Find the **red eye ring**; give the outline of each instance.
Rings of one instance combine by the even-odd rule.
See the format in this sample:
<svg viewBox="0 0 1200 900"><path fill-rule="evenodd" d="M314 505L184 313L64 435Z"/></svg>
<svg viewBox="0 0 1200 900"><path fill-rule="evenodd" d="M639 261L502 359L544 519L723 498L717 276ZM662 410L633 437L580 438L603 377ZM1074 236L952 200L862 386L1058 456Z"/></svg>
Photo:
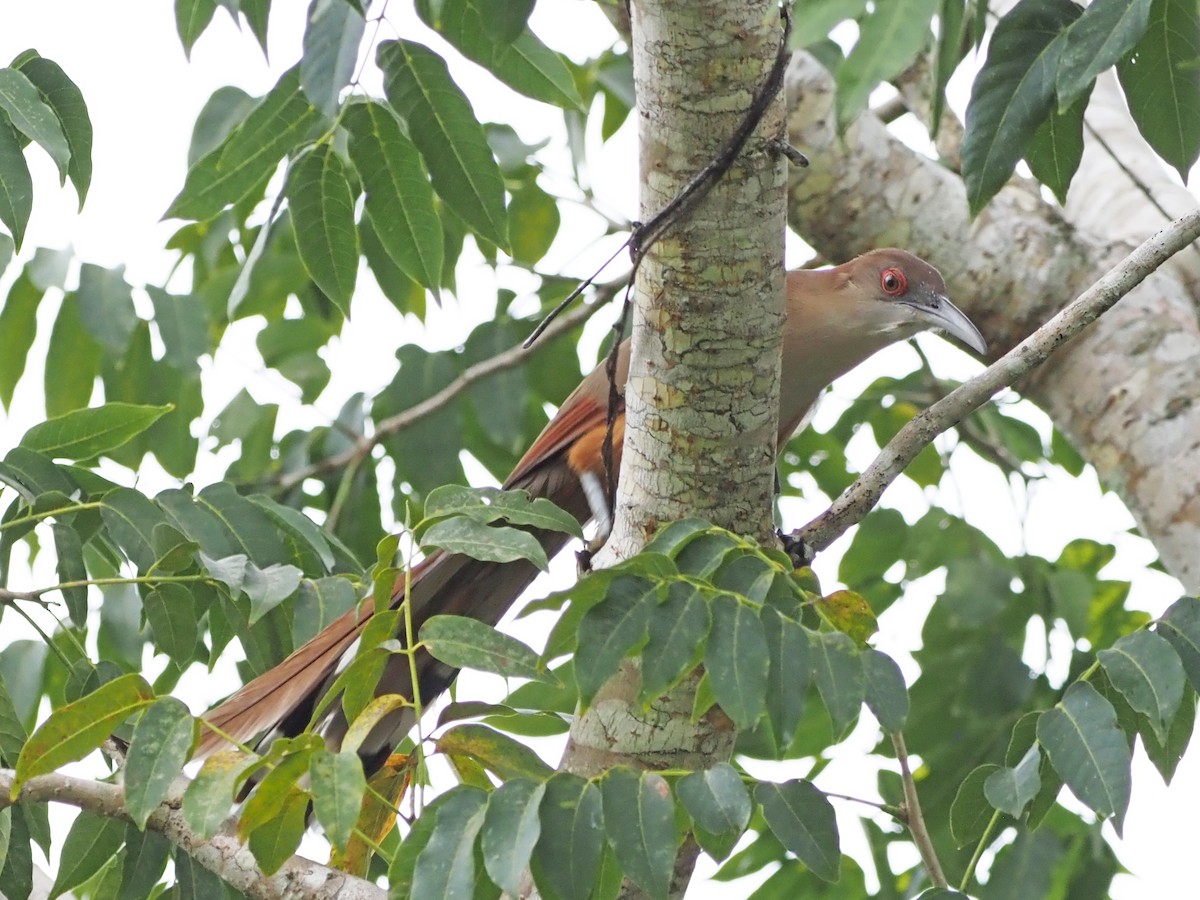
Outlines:
<svg viewBox="0 0 1200 900"><path fill-rule="evenodd" d="M884 292L893 296L898 296L904 294L907 290L908 285L906 276L900 268L890 267L881 272L881 286Z"/></svg>

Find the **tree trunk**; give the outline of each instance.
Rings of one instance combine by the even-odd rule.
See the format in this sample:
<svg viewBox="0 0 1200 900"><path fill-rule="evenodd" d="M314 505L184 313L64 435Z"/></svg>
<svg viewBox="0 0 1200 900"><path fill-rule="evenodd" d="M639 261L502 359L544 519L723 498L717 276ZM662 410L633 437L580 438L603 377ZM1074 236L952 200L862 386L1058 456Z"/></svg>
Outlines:
<svg viewBox="0 0 1200 900"><path fill-rule="evenodd" d="M760 540L771 539L783 304L784 161L770 141L782 133L783 103L778 97L730 170L702 202L699 213L685 217L654 245L639 268L630 372L626 390L627 424L614 527L600 563L611 563L635 554L662 523L694 515ZM768 0L729 4L726 0L638 0L632 5L634 64L640 126L641 216L648 221L717 155L741 123L772 66L781 37L778 5ZM690 717L697 678L693 677L646 712L637 701L638 671L632 664L606 686L574 725L561 768L592 776L620 763L651 769L682 765L702 769L730 757L736 734L730 721L717 709L694 724ZM689 839L678 857L672 894L683 895L698 850ZM638 889L627 881L622 896L639 896Z"/></svg>

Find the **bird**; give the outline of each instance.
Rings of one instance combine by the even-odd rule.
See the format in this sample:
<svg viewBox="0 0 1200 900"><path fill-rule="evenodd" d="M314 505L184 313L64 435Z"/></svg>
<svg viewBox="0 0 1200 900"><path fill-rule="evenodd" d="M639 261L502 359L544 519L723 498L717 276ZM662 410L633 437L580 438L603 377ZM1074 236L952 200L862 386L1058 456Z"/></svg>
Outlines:
<svg viewBox="0 0 1200 900"><path fill-rule="evenodd" d="M780 448L803 425L825 387L883 347L935 328L984 355L987 345L977 328L948 298L944 279L935 267L904 250L889 248L870 251L836 267L792 270L786 276L786 312L783 326L779 430ZM341 616L271 669L254 678L203 717L213 728L204 730L196 755L201 758L229 745L230 738L243 745L303 733L322 698L354 652L356 642L373 613L375 604L365 603ZM576 386L503 483L503 488L548 498L582 522L597 519L602 538L611 522L602 449L609 426L609 377L602 363ZM454 614L495 625L539 573L532 561L490 562L437 550L413 566L408 577L413 634L433 615ZM416 722L413 705L392 710L374 724L357 748L367 773L377 770ZM422 709L450 687L458 671L423 652L416 657ZM409 661L405 655L391 655L376 689L376 695L398 694L412 700ZM349 726L340 703L326 703L319 726L329 749L338 750ZM624 432L623 400L612 423L612 472L618 473ZM629 341L619 347L614 381L622 398L629 365ZM562 533L534 531L550 558L571 539ZM396 609L405 599L405 580L400 578L391 595L389 608Z"/></svg>

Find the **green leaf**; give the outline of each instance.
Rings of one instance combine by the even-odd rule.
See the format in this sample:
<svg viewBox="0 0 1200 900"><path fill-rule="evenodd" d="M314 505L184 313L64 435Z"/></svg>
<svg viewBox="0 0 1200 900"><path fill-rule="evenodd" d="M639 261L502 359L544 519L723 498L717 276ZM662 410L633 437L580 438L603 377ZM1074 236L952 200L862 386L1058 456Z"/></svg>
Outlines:
<svg viewBox="0 0 1200 900"><path fill-rule="evenodd" d="M223 882L218 876L199 864L183 848L177 848L173 855L175 870L175 880L178 887L178 900L225 900L228 896Z"/></svg>
<svg viewBox="0 0 1200 900"><path fill-rule="evenodd" d="M175 698L164 697L149 706L142 714L134 728L125 767L125 807L139 829L144 829L147 818L165 798L174 779L178 777L189 758L196 736L196 724L185 705Z"/></svg>
<svg viewBox="0 0 1200 900"><path fill-rule="evenodd" d="M350 133L349 155L362 181L366 194L364 208L371 229L389 258L407 277L437 294L443 265L443 239L433 191L416 147L404 132L394 113L382 104L369 101L349 104L342 120Z"/></svg>
<svg viewBox="0 0 1200 900"><path fill-rule="evenodd" d="M1170 606L1159 620L1156 627L1157 633L1169 641L1179 655L1189 682L1194 690L1200 690L1200 601L1192 597L1183 597Z"/></svg>
<svg viewBox="0 0 1200 900"><path fill-rule="evenodd" d="M1098 75L1124 58L1147 30L1152 0L1093 0L1067 32L1066 44L1059 62L1056 79L1059 112L1065 111L1088 92Z"/></svg>
<svg viewBox="0 0 1200 900"><path fill-rule="evenodd" d="M237 825L237 836L244 840L246 836L276 818L277 814L289 801L289 796L298 791L298 782L308 776L310 759L318 748L318 742L309 735L302 735L295 739L281 739L272 749L274 766L269 768L245 803Z"/></svg>
<svg viewBox="0 0 1200 900"><path fill-rule="evenodd" d="M359 234L364 256L376 281L384 295L401 314L412 314L424 320L426 305L426 290L401 270L388 251L384 247L372 223L370 216L364 216L359 223Z"/></svg>
<svg viewBox="0 0 1200 900"><path fill-rule="evenodd" d="M5 860L0 866L0 889L9 897L29 897L33 891L33 866L30 830L26 818L26 809L18 807L6 807L10 812L12 824L8 850Z"/></svg>
<svg viewBox="0 0 1200 900"><path fill-rule="evenodd" d="M118 894L122 897L149 897L163 873L170 854L171 845L163 835L154 831L140 831L131 823L126 828L126 846L122 853L121 876Z"/></svg>
<svg viewBox="0 0 1200 900"><path fill-rule="evenodd" d="M485 0L437 0L436 6L431 0L423 0L416 5L420 17L466 57L490 70L497 79L526 96L569 109L582 111L584 107L570 71L562 58L544 45L523 24L518 32L512 33L515 22L510 21L507 28L497 26L497 5ZM499 8L524 5L528 0L518 4L502 3Z"/></svg>
<svg viewBox="0 0 1200 900"><path fill-rule="evenodd" d="M1196 697L1194 692L1189 686L1179 708L1172 721L1165 740L1158 741L1151 724L1145 721L1139 729L1147 756L1158 770L1166 784L1170 783L1187 747L1193 735L1196 710Z"/></svg>
<svg viewBox="0 0 1200 900"><path fill-rule="evenodd" d="M160 523L154 527L152 534L153 549L156 555L155 568L161 572L176 573L189 568L195 564L199 544L190 540L176 528L166 523Z"/></svg>
<svg viewBox="0 0 1200 900"><path fill-rule="evenodd" d="M740 835L749 823L752 810L750 795L736 769L728 763L720 762L709 769L688 774L677 783L676 789L679 799L696 825L704 831L714 835L730 834Z"/></svg>
<svg viewBox="0 0 1200 900"><path fill-rule="evenodd" d="M802 14L795 17L791 42L792 49L803 49L817 42L826 40L831 30L840 23L849 19L857 19L866 9L868 0L806 0Z"/></svg>
<svg viewBox="0 0 1200 900"><path fill-rule="evenodd" d="M437 739L437 750L448 755L464 755L473 759L505 780L521 777L544 782L554 771L530 749L523 744L486 726L475 724L463 724L447 731Z"/></svg>
<svg viewBox="0 0 1200 900"><path fill-rule="evenodd" d="M554 683L554 677L540 668L538 654L525 644L476 619L454 615L434 615L421 626L419 639L436 659L456 668L469 668L509 677L529 678Z"/></svg>
<svg viewBox="0 0 1200 900"><path fill-rule="evenodd" d="M504 783L490 795L480 837L484 863L488 876L502 889L515 896L519 895L523 876L541 832L539 809L545 790L545 785L524 779L513 779Z"/></svg>
<svg viewBox="0 0 1200 900"><path fill-rule="evenodd" d="M1046 897L1051 895L1057 866L1063 854L1062 847L1051 828L1043 828L1036 831L1022 830L1013 844L1003 849L998 853L989 878L988 890L982 895L987 900L1024 900L1031 897Z"/></svg>
<svg viewBox="0 0 1200 900"><path fill-rule="evenodd" d="M1051 189L1060 203L1065 205L1069 185L1082 159L1084 114L1091 88L1074 106L1064 110L1053 110L1048 117L1036 130L1025 153L1025 158L1035 179Z"/></svg>
<svg viewBox="0 0 1200 900"><path fill-rule="evenodd" d="M466 517L458 516L435 523L422 537L422 544L427 547L438 547L452 553L460 553L482 561L509 562L520 559L528 560L544 571L549 567L545 552L535 537L526 531L507 527L489 527Z"/></svg>
<svg viewBox="0 0 1200 900"><path fill-rule="evenodd" d="M58 169L61 183L65 183L71 150L58 118L54 111L45 101L27 75L17 69L0 67L0 109L7 113L11 124L17 131L42 147L54 161Z"/></svg>
<svg viewBox="0 0 1200 900"><path fill-rule="evenodd" d="M330 118L336 113L341 90L350 84L366 24L362 12L344 0L312 0L308 12L300 69L301 86L312 104Z"/></svg>
<svg viewBox="0 0 1200 900"><path fill-rule="evenodd" d="M0 810L0 860L7 861L12 829L12 807L6 807ZM0 862L0 869L3 869L4 864Z"/></svg>
<svg viewBox="0 0 1200 900"><path fill-rule="evenodd" d="M42 57L31 50L23 54L16 66L37 89L42 99L53 111L64 133L69 149L67 173L74 186L82 209L89 189L92 175L92 158L93 130L83 94L57 63Z"/></svg>
<svg viewBox="0 0 1200 900"><path fill-rule="evenodd" d="M1118 728L1114 708L1089 683L1077 682L1069 688L1060 703L1040 716L1037 726L1037 737L1055 769L1077 798L1102 818L1113 817L1114 828L1120 836L1129 800L1131 784L1130 768L1131 760L1130 748L1124 733Z"/></svg>
<svg viewBox="0 0 1200 900"><path fill-rule="evenodd" d="M494 488L473 488L460 485L443 485L430 492L424 505L425 521L449 515L463 515L481 523L489 523L502 518L514 525L526 525L545 530L560 531L582 539L583 533L577 519L545 498L531 498L526 490L501 490Z"/></svg>
<svg viewBox="0 0 1200 900"><path fill-rule="evenodd" d="M645 890L649 896L664 898L668 895L674 866L676 843L675 811L669 786L661 776L647 771L635 772L627 767L619 766L608 770L601 783L605 827L609 841L625 874Z"/></svg>
<svg viewBox="0 0 1200 900"><path fill-rule="evenodd" d="M104 817L82 810L74 821L61 849L61 863L50 896L57 896L81 885L94 875L117 854L125 842L126 824L118 819Z"/></svg>
<svg viewBox="0 0 1200 900"><path fill-rule="evenodd" d="M101 364L102 351L100 346L89 334L84 326L77 295L71 294L64 297L50 335L47 358L68 361L61 365L45 366L44 381L46 415L56 416L88 405Z"/></svg>
<svg viewBox="0 0 1200 900"><path fill-rule="evenodd" d="M1010 177L1018 160L1023 156L1038 127L1052 109L1056 74L1066 40L1064 31L1080 14L1080 8L1068 0L1022 0L998 23L991 38L987 59L974 84L966 115L966 127L962 148L963 171L971 214L976 216Z"/></svg>
<svg viewBox="0 0 1200 900"><path fill-rule="evenodd" d="M190 53L196 41L210 23L216 11L216 0L175 0L175 14L177 31L186 56L190 59Z"/></svg>
<svg viewBox="0 0 1200 900"><path fill-rule="evenodd" d="M319 112L311 106L300 87L298 69L294 67L283 75L274 87L218 148L210 152L190 167L182 189L164 216L205 221L213 218L227 206L243 199L275 170L281 158L304 142L321 119Z"/></svg>
<svg viewBox="0 0 1200 900"><path fill-rule="evenodd" d="M646 639L651 608L658 599L658 587L651 582L631 576L621 575L612 581L603 600L585 613L578 625L578 647L575 657L575 673L581 701L586 705L609 678L616 673L622 660Z"/></svg>
<svg viewBox="0 0 1200 900"><path fill-rule="evenodd" d="M378 46L377 61L385 76L385 90L390 103L407 123L409 135L420 152L430 173L434 188L448 206L483 237L503 249L508 248L503 181L483 131L465 96L453 81L443 60L425 46L409 41L385 41Z"/></svg>
<svg viewBox="0 0 1200 900"><path fill-rule="evenodd" d="M1117 70L1130 112L1140 133L1161 157L1178 171L1186 184L1189 172L1200 154L1200 68L1195 64L1200 52L1200 10L1189 0L1154 0L1145 32L1130 54L1118 64Z"/></svg>
<svg viewBox="0 0 1200 900"><path fill-rule="evenodd" d="M411 829L393 856L388 869L389 891L393 896L404 897L411 897L416 860L421 852L427 845L436 823L437 814L444 797L449 795L443 794L435 799L421 814L412 825Z"/></svg>
<svg viewBox="0 0 1200 900"><path fill-rule="evenodd" d="M571 773L558 773L548 780L539 810L542 828L533 856L533 876L544 895L557 896L565 900L588 900L597 882L604 843L604 818L601 792L595 785Z"/></svg>
<svg viewBox="0 0 1200 900"><path fill-rule="evenodd" d="M248 845L264 875L271 875L294 855L305 832L309 795L293 786L277 804L272 817L249 834Z"/></svg>
<svg viewBox="0 0 1200 900"><path fill-rule="evenodd" d="M34 283L27 272L22 272L13 283L3 304L0 308L0 351L0 403L6 408L10 407L15 389L24 371L28 354L36 335L38 307L44 294ZM2 241L9 242L8 237L4 236Z"/></svg>
<svg viewBox="0 0 1200 900"><path fill-rule="evenodd" d="M80 269L79 287L76 293L81 322L90 335L115 357L126 353L139 322L134 306L131 285L124 279L123 267L111 269L85 262Z"/></svg>
<svg viewBox="0 0 1200 900"><path fill-rule="evenodd" d="M234 129L241 123L256 106L257 100L240 88L233 86L223 86L214 91L197 115L193 129L187 157L188 168L192 167L203 157L220 146Z"/></svg>
<svg viewBox="0 0 1200 900"><path fill-rule="evenodd" d="M317 285L347 316L357 274L359 249L354 221L354 198L345 163L329 144L321 144L298 160L289 174L285 190L292 216L297 247L306 270Z"/></svg>
<svg viewBox="0 0 1200 900"><path fill-rule="evenodd" d="M938 31L933 68L934 80L930 116L930 138L936 139L944 116L946 86L962 59L967 28L970 20L962 0L941 0Z"/></svg>
<svg viewBox="0 0 1200 900"><path fill-rule="evenodd" d="M930 23L939 6L937 0L909 0L903 3L877 3L872 11L859 21L859 39L836 71L838 123L843 129L866 107L870 94L879 84L903 71L932 39Z"/></svg>
<svg viewBox="0 0 1200 900"><path fill-rule="evenodd" d="M357 822L367 785L362 762L355 752L334 753L319 749L312 757L309 768L314 811L329 840L340 852L344 852Z"/></svg>
<svg viewBox="0 0 1200 900"><path fill-rule="evenodd" d="M664 693L684 678L698 663L702 656L704 644L711 627L711 616L707 602L693 585L679 581L670 583L665 601L649 608L648 639L642 654L642 683L640 701L646 703Z"/></svg>
<svg viewBox="0 0 1200 900"><path fill-rule="evenodd" d="M234 799L234 791L246 767L256 764L256 759L231 749L217 752L207 758L200 770L188 785L184 794L182 811L185 822L197 835L206 840L218 832L229 815Z"/></svg>
<svg viewBox="0 0 1200 900"><path fill-rule="evenodd" d="M67 763L81 759L104 742L115 727L154 701L153 692L140 674L129 674L108 682L95 691L79 700L61 707L52 713L27 740L17 761L15 778L11 796L15 798L24 782L34 776L50 772Z"/></svg>
<svg viewBox="0 0 1200 900"><path fill-rule="evenodd" d="M118 488L104 495L101 501L101 517L112 538L141 572L149 571L157 558L153 544L153 533L155 526L163 522L165 517L159 508L139 492L128 488Z"/></svg>
<svg viewBox="0 0 1200 900"><path fill-rule="evenodd" d="M77 410L48 420L31 427L20 440L21 445L50 457L77 460L88 460L121 446L145 431L156 421L171 410L172 406L156 406L121 403L109 403L98 407Z"/></svg>
<svg viewBox="0 0 1200 900"><path fill-rule="evenodd" d="M28 734L17 712L7 686L0 679L0 760L5 768L13 768Z"/></svg>
<svg viewBox="0 0 1200 900"><path fill-rule="evenodd" d="M164 346L164 361L181 372L189 374L199 374L199 357L210 350L208 336L209 323L203 304L196 302L196 298L171 294L153 285L147 285L145 289L153 304L155 326Z"/></svg>
<svg viewBox="0 0 1200 900"><path fill-rule="evenodd" d="M328 577L322 579L302 581L293 609L292 642L296 648L316 635L333 621L353 607L356 600L356 592L353 586L345 577Z"/></svg>
<svg viewBox="0 0 1200 900"><path fill-rule="evenodd" d="M763 622L752 608L726 595L716 595L712 601L713 625L709 635L705 653L705 668L718 703L740 729L752 728L763 713L768 682L769 652Z"/></svg>
<svg viewBox="0 0 1200 900"><path fill-rule="evenodd" d="M245 17L251 31L255 36L265 55L267 54L267 39L271 0L241 0L240 5L241 14Z"/></svg>
<svg viewBox="0 0 1200 900"><path fill-rule="evenodd" d="M1182 699L1185 682L1183 667L1176 652L1163 637L1148 631L1138 631L1122 637L1110 648L1099 651L1097 657L1113 685L1122 693L1132 708L1148 717L1160 741L1165 739L1168 727Z"/></svg>
<svg viewBox="0 0 1200 900"><path fill-rule="evenodd" d="M985 784L992 775L1000 771L1001 767L994 764L984 764L971 771L959 785L950 809L950 828L956 847L961 848L978 841L986 831L994 811L987 800L985 793Z"/></svg>
<svg viewBox="0 0 1200 900"><path fill-rule="evenodd" d="M779 784L760 782L755 788L755 799L761 805L767 825L784 846L795 855L818 876L827 881L837 881L840 871L841 855L834 811L826 796L808 781L794 780Z"/></svg>
<svg viewBox="0 0 1200 900"><path fill-rule="evenodd" d="M810 633L814 677L820 694L830 715L836 735L841 735L857 715L864 699L866 687L862 661L851 638L839 632Z"/></svg>
<svg viewBox="0 0 1200 900"><path fill-rule="evenodd" d="M199 638L199 629L195 604L191 595L182 584L163 583L147 594L143 602L144 614L152 630L155 645L175 662L183 666L192 660Z"/></svg>
<svg viewBox="0 0 1200 900"><path fill-rule="evenodd" d="M1041 786L1039 773L1041 755L1035 742L1016 766L1002 768L989 774L984 783L984 794L990 804L995 808L1015 818L1019 818L1027 806L1037 795Z"/></svg>
<svg viewBox="0 0 1200 900"><path fill-rule="evenodd" d="M0 222L8 228L15 247L19 251L22 245L25 231L32 209L32 181L25 158L22 145L6 114L0 111Z"/></svg>
<svg viewBox="0 0 1200 900"><path fill-rule="evenodd" d="M83 549L80 537L74 527L63 522L56 522L52 525L57 563L57 572L60 584L87 581L88 575L83 556ZM61 591L72 621L81 628L87 627L87 586L78 584L72 587L63 587Z"/></svg>
<svg viewBox="0 0 1200 900"><path fill-rule="evenodd" d="M558 232L561 220L557 201L531 181L513 192L508 208L509 228L512 244L512 258L518 262L534 265L548 252Z"/></svg>
<svg viewBox="0 0 1200 900"><path fill-rule="evenodd" d="M415 900L427 898L469 898L474 897L475 879L475 841L484 820L488 800L486 792L477 788L461 785L448 793L439 803L434 827L425 846L417 856L413 874L411 897Z"/></svg>
<svg viewBox="0 0 1200 900"><path fill-rule="evenodd" d="M909 711L909 699L903 675L898 666L890 657L875 649L869 649L862 653L861 659L865 681L865 702L888 733L900 731L903 727Z"/></svg>
<svg viewBox="0 0 1200 900"><path fill-rule="evenodd" d="M246 553L257 566L264 567L287 561L287 557L275 525L260 507L243 496L230 483L218 482L203 489L195 499L196 506L206 510L217 519L222 530L233 542L234 550ZM205 541L201 536L192 534L184 527L186 533L205 547Z"/></svg>

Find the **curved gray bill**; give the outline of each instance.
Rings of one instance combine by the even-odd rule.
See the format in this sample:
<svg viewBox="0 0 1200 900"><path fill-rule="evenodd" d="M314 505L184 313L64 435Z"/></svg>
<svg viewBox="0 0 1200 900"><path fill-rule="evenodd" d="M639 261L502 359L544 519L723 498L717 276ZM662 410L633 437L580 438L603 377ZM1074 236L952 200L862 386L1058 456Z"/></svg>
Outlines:
<svg viewBox="0 0 1200 900"><path fill-rule="evenodd" d="M986 353L987 345L982 335L970 319L945 296L937 295L932 298L932 302L914 303L908 304L918 315L930 323L930 326L941 330L982 354Z"/></svg>

